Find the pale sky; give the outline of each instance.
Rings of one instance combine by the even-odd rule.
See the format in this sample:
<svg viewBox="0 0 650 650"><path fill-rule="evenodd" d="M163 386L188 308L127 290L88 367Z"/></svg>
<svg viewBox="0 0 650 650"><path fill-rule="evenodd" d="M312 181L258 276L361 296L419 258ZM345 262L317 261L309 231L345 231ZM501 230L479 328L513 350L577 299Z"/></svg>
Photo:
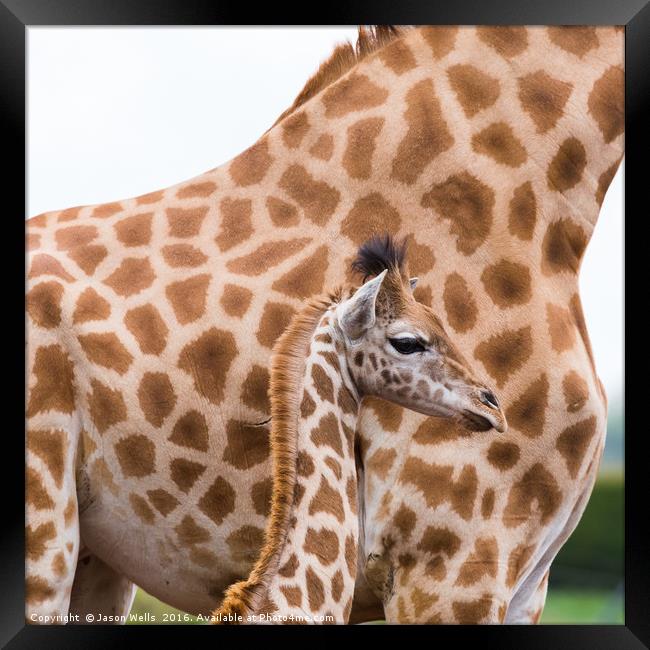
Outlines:
<svg viewBox="0 0 650 650"><path fill-rule="evenodd" d="M356 28L33 28L28 28L28 166L27 216L77 205L101 203L134 196L177 183L224 163L253 143L293 101L303 84L339 41L356 38ZM623 176L620 168L608 192L592 239L587 249L580 278L581 295L599 373L613 402L622 392L623 364Z"/></svg>

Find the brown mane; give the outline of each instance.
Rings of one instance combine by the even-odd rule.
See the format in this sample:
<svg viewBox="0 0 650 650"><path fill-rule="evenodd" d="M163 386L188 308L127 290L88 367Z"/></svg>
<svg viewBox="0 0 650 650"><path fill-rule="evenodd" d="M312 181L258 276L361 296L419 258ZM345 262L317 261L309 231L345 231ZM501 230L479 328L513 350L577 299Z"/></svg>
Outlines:
<svg viewBox="0 0 650 650"><path fill-rule="evenodd" d="M275 345L271 363L270 383L271 419L270 445L273 467L273 491L270 515L265 533L265 541L258 559L247 580L235 583L227 589L222 604L213 614L222 618L217 623L232 623L222 619L228 616L240 616L244 618L250 613L255 613L264 606L269 582L277 568L285 541L294 497L294 488L296 480L296 467L299 406L306 358L313 333L325 311L342 297L342 289L330 294L310 300L304 309L296 315Z"/></svg>
<svg viewBox="0 0 650 650"><path fill-rule="evenodd" d="M306 83L290 107L283 112L273 125L274 126L328 86L345 74L358 63L367 57L398 37L403 33L403 28L391 25L376 25L372 26L359 26L357 42L354 46L348 41L337 46L327 60L322 63L317 71Z"/></svg>

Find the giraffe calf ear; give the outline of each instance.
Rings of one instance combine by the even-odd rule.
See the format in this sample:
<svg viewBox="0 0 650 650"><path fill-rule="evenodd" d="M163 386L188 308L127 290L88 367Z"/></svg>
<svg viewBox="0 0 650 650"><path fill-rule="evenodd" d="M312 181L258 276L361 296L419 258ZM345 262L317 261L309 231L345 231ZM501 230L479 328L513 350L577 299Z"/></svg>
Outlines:
<svg viewBox="0 0 650 650"><path fill-rule="evenodd" d="M348 339L354 341L360 338L364 332L374 325L376 300L383 280L388 270L384 270L379 275L365 283L355 292L353 296L340 305L338 311L338 317L341 328Z"/></svg>
<svg viewBox="0 0 650 650"><path fill-rule="evenodd" d="M409 283L411 291L412 291L416 288L418 281L419 278L418 277L414 277L409 279Z"/></svg>

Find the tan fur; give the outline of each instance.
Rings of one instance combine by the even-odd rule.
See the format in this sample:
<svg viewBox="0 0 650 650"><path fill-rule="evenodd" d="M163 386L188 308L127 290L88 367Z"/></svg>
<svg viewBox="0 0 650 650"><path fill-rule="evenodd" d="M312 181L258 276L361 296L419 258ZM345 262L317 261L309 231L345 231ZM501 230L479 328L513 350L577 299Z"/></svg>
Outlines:
<svg viewBox="0 0 650 650"><path fill-rule="evenodd" d="M368 27L360 26L358 30L358 38L354 46L349 42L339 44L327 60L322 63L317 71L307 82L296 98L291 106L282 113L273 125L274 126L293 113L301 106L345 74L358 63L401 35L404 29L390 25L377 25Z"/></svg>

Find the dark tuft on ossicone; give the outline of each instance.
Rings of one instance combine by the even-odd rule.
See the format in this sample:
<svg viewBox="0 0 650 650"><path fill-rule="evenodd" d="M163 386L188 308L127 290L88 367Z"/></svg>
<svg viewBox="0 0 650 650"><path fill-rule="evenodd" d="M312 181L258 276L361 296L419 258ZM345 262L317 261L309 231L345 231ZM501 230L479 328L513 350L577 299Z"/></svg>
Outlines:
<svg viewBox="0 0 650 650"><path fill-rule="evenodd" d="M356 259L352 262L352 269L364 275L364 280L370 276L376 276L386 269L392 269L398 271L401 275L404 271L404 264L406 253L406 239L399 243L386 233L385 235L379 236L375 236L363 243L358 250Z"/></svg>

